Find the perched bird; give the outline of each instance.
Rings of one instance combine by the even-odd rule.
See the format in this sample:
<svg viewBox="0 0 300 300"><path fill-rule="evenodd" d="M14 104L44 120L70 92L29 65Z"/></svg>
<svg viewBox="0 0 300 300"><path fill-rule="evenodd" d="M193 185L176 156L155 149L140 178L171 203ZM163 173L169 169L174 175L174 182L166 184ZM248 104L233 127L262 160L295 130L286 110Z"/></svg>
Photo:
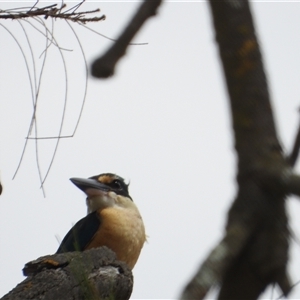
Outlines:
<svg viewBox="0 0 300 300"><path fill-rule="evenodd" d="M127 184L125 184L124 179L114 174L106 173L90 177L89 179L75 178L69 179L87 195L86 201L88 209L88 214L74 225L64 238L56 253L70 252L75 251L81 251L102 246L106 246L115 252L118 259L125 262L132 270L136 263L143 245L146 240L146 236L143 221L137 208L129 194Z"/></svg>

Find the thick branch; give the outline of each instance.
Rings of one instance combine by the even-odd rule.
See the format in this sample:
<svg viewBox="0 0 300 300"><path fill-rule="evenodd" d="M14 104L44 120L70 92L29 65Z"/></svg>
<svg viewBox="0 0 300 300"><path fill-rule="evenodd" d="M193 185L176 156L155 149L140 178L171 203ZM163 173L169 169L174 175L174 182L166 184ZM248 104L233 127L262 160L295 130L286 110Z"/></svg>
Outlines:
<svg viewBox="0 0 300 300"><path fill-rule="evenodd" d="M50 300L57 299L72 300L91 299L95 300L100 299L120 299L124 300L129 299L132 291L133 283L132 273L125 263L116 260L115 253L105 247L93 249L82 252L74 252L45 256L26 264L23 270L24 274L28 276L24 281L19 284L10 292L4 296L1 300L27 300L31 299Z"/></svg>
<svg viewBox="0 0 300 300"><path fill-rule="evenodd" d="M286 188L288 192L289 193L297 196L300 197L300 176L292 173L288 174L287 174L285 182L286 184Z"/></svg>
<svg viewBox="0 0 300 300"><path fill-rule="evenodd" d="M133 38L148 18L149 18L155 15L158 8L162 1L163 0L155 0L147 1L149 0L144 0L134 16L117 40L113 45L105 54L101 56L93 62L92 67L92 76L99 78L106 78L113 75L114 73L115 66L119 59L124 55L129 44Z"/></svg>
<svg viewBox="0 0 300 300"><path fill-rule="evenodd" d="M233 0L221 1L209 0L218 44L229 95L235 139L235 146L238 158L238 172L237 179L239 186L238 194L229 212L225 235L224 239L204 262L196 275L188 285L183 293L183 299L202 299L213 284L220 284L219 299L243 300L256 300L269 284L277 283L285 295L289 293L291 286L286 269L288 254L289 238L288 221L285 209L285 198L288 193L282 175L289 167L283 156L276 132L265 73L263 67L262 59L248 2L247 0ZM228 237L228 232L235 232L238 228L245 228L240 242L226 244L224 256L219 255L217 260L213 260L215 253L224 248L224 242ZM239 227L235 224L244 224Z"/></svg>
<svg viewBox="0 0 300 300"><path fill-rule="evenodd" d="M221 57L228 90L230 99L233 126L235 137L235 145L239 161L239 173L249 172L249 168L260 167L261 160L269 159L284 160L280 153L280 147L275 129L266 76L263 67L262 58L258 43L256 36L248 1L244 0L238 1L233 0L223 1L215 1L211 0L210 4L216 32L216 39L219 46L219 52Z"/></svg>

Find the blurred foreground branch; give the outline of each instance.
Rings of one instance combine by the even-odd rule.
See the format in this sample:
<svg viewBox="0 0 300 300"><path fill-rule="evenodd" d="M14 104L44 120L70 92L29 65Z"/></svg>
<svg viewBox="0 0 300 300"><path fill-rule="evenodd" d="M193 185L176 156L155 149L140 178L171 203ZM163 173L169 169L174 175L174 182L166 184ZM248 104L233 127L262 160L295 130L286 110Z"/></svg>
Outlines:
<svg viewBox="0 0 300 300"><path fill-rule="evenodd" d="M72 252L60 254L56 254L42 257L34 261L27 263L23 269L24 275L28 276L24 281L17 285L14 289L0 299L3 300L26 300L33 299L50 300L57 299L72 300L91 299L96 300L113 299L128 300L132 292L133 282L133 277L131 272L125 263L116 260L115 253L105 247L79 252Z"/></svg>
<svg viewBox="0 0 300 300"><path fill-rule="evenodd" d="M106 78L113 75L114 73L115 66L118 61L126 52L126 50L130 42L148 18L155 15L158 8L162 1L163 0L153 0L149 1L145 0L141 4L138 10L117 40L112 46L112 47L108 49L106 53L102 55L93 62L91 71L93 76L99 78Z"/></svg>
<svg viewBox="0 0 300 300"><path fill-rule="evenodd" d="M269 284L277 284L286 297L292 288L287 271L288 252L290 235L288 227L288 218L286 213L285 204L286 197L291 194L300 195L300 177L292 172L298 156L299 144L297 136L295 145L291 155L286 159L284 155L276 133L266 77L264 72L261 54L255 32L248 1L219 1L209 0L210 6L225 77L229 96L233 129L235 138L235 147L238 158L238 170L237 175L238 193L229 211L224 237L208 256L194 276L186 286L180 299L203 299L211 287L219 284L220 288L218 299L257 299Z"/></svg>
<svg viewBox="0 0 300 300"><path fill-rule="evenodd" d="M294 167L296 162L298 158L300 146L300 125L299 123L297 133L295 139L292 151L291 152L287 157L287 159L289 163L292 167Z"/></svg>

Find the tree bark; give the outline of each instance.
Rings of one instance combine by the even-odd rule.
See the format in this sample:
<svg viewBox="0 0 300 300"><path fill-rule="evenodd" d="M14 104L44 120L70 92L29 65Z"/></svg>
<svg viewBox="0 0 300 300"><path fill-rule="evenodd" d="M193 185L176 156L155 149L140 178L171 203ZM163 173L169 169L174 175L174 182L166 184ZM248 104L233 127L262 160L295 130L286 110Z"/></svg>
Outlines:
<svg viewBox="0 0 300 300"><path fill-rule="evenodd" d="M7 294L0 299L3 300L27 300L31 299L50 300L77 300L88 299L93 300L116 299L125 300L129 299L132 292L133 284L133 277L131 271L125 263L116 260L116 254L106 247L94 249L81 252L72 252L45 256L26 264L23 270L24 275L28 277Z"/></svg>

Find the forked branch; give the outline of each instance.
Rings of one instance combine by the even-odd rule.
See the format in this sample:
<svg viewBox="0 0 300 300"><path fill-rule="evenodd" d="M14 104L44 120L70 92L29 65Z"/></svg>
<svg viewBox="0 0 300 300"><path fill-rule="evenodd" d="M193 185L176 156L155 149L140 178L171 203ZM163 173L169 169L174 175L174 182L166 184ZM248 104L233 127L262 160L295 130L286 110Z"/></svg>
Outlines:
<svg viewBox="0 0 300 300"><path fill-rule="evenodd" d="M287 272L288 251L290 234L285 206L286 197L291 193L300 195L299 178L292 174L290 165L285 158L276 132L267 82L258 41L256 37L253 21L248 0L233 0L221 1L209 0L212 14L216 37L228 91L238 164L237 180L238 184L238 194L229 211L224 239L214 249L202 265L197 273L187 285L182 294L181 299L202 299L211 287L218 284L220 288L218 299L239 299L256 300L269 284L277 284L285 296L289 293L292 287ZM224 243L229 237L229 233L236 238L236 243L232 242ZM218 259L213 259L216 253L220 253L220 249L225 249L223 255L218 255Z"/></svg>

